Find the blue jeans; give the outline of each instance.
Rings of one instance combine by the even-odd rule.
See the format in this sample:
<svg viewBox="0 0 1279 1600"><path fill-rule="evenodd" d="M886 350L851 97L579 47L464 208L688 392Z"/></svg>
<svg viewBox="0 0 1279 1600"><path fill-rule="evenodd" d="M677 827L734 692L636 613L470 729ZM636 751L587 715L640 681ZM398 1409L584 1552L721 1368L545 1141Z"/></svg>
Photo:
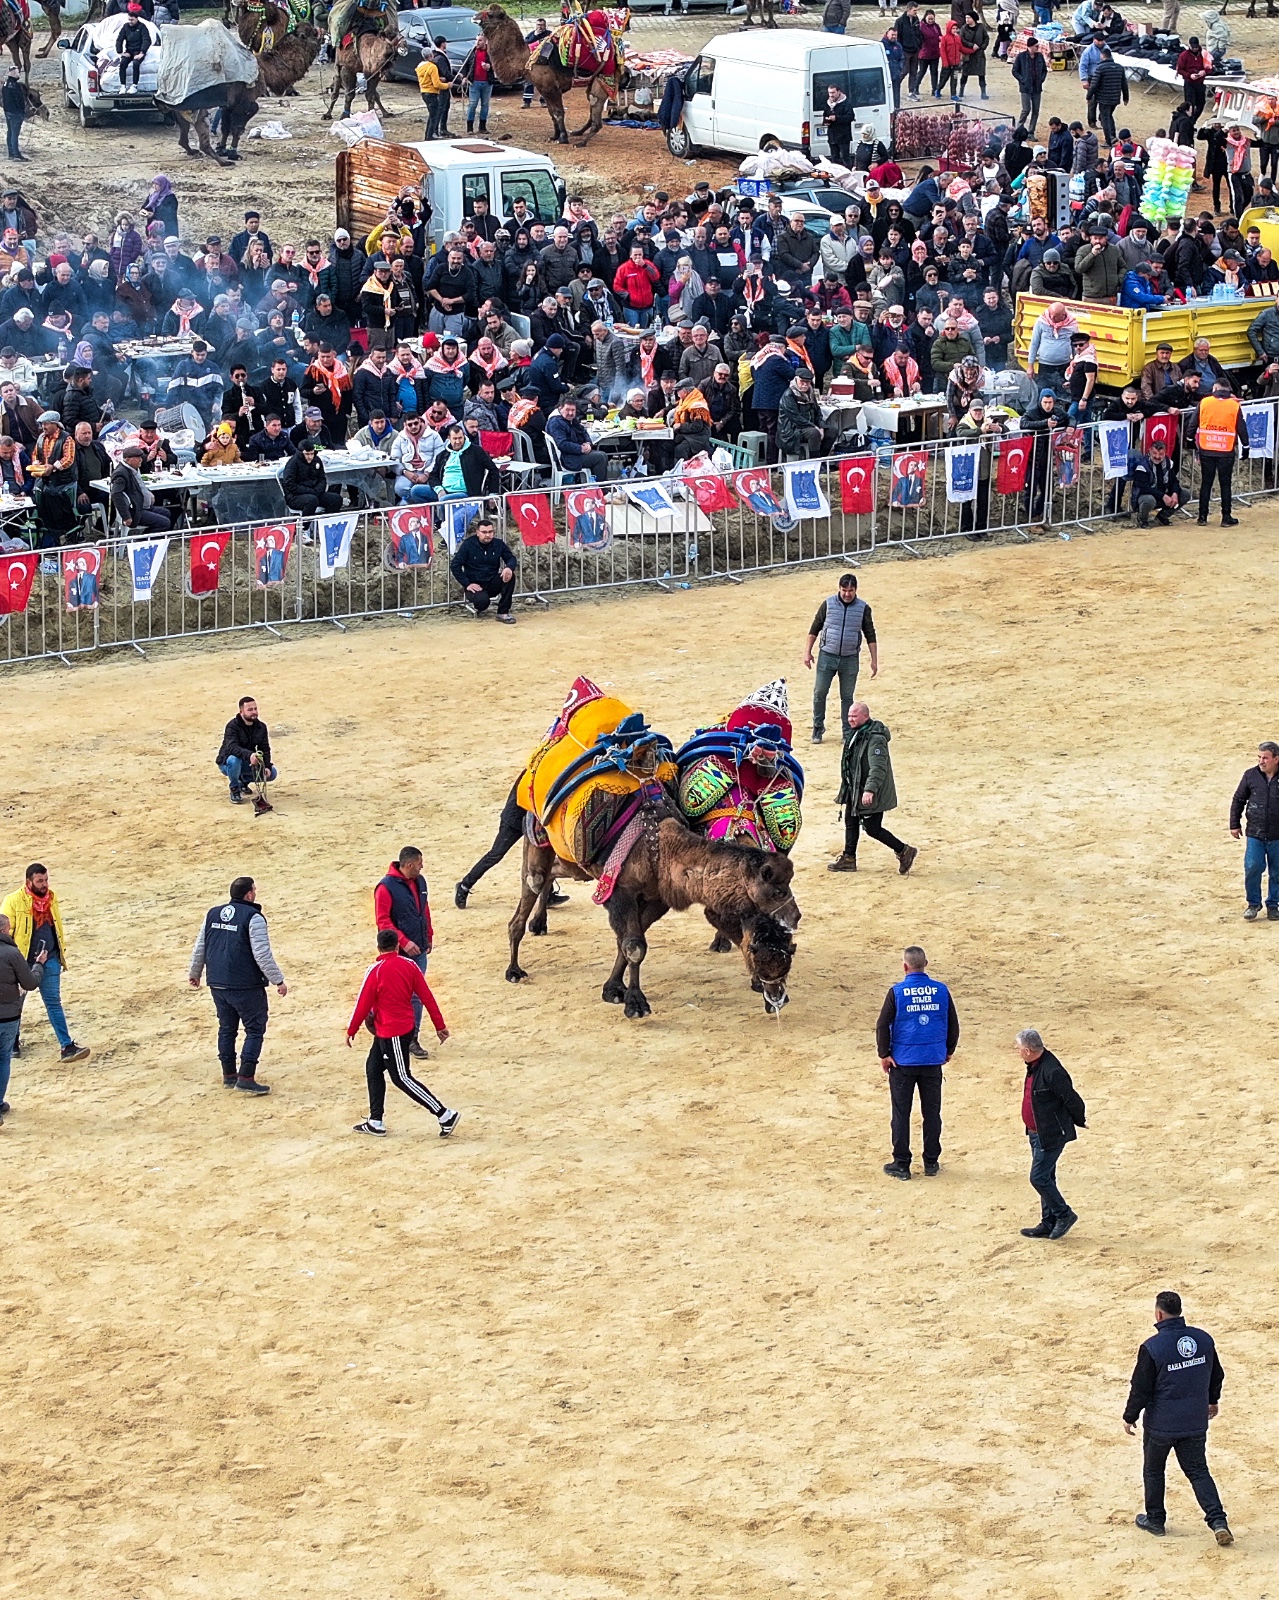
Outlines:
<svg viewBox="0 0 1279 1600"><path fill-rule="evenodd" d="M236 1045L239 1026L243 1023L245 1036L240 1055L239 1077L250 1079L254 1077L262 1048L269 1015L268 998L265 990L257 987L249 989L211 989L218 1020L218 1052L224 1078L236 1075Z"/></svg>
<svg viewBox="0 0 1279 1600"><path fill-rule="evenodd" d="M1075 425L1085 429L1081 447L1081 459L1088 462L1092 459L1094 435L1092 430L1087 427L1091 419L1091 398L1084 400L1073 400L1068 407L1068 416Z"/></svg>
<svg viewBox="0 0 1279 1600"><path fill-rule="evenodd" d="M653 316L652 307L641 310L628 306L623 308L623 314L628 325L638 328L647 327L651 321Z"/></svg>
<svg viewBox="0 0 1279 1600"><path fill-rule="evenodd" d="M414 1030L415 1036L420 1028L423 1008L421 1000L415 994L412 998L412 1006L414 1018ZM410 958L425 977L429 959L428 954L424 951L415 957Z"/></svg>
<svg viewBox="0 0 1279 1600"><path fill-rule="evenodd" d="M7 137L7 154L10 159L16 159L20 157L19 142L19 136L22 126L23 120L20 115L6 113L5 117Z"/></svg>
<svg viewBox="0 0 1279 1600"><path fill-rule="evenodd" d="M18 1037L21 1019L16 1019L0 1021L0 1102L4 1101L7 1095L10 1078L12 1048Z"/></svg>
<svg viewBox="0 0 1279 1600"><path fill-rule="evenodd" d="M479 106L479 119L482 125L486 123L489 115L492 87L491 82L472 82L469 90L466 117L468 131L474 122L476 109Z"/></svg>
<svg viewBox="0 0 1279 1600"><path fill-rule="evenodd" d="M219 764L219 771L228 779L232 792L237 792L254 780L252 776L244 777L244 764L241 758L232 756L225 763ZM272 766L267 769L266 782L276 781L277 769Z"/></svg>
<svg viewBox="0 0 1279 1600"><path fill-rule="evenodd" d="M1268 909L1279 908L1279 840L1265 841L1249 837L1246 841L1244 869L1246 900L1248 905L1259 907L1262 902L1262 873L1268 868L1269 876L1269 891L1266 902Z"/></svg>
<svg viewBox="0 0 1279 1600"><path fill-rule="evenodd" d="M61 1001L60 988L62 965L58 958L51 955L43 965L43 976L39 991L59 1046L64 1049L73 1042Z"/></svg>
<svg viewBox="0 0 1279 1600"><path fill-rule="evenodd" d="M1056 1166L1064 1148L1064 1141L1045 1146L1041 1143L1037 1133L1027 1130L1032 1155L1029 1181L1040 1197L1043 1223L1051 1223L1071 1215L1071 1209L1060 1193L1056 1183Z"/></svg>
<svg viewBox="0 0 1279 1600"><path fill-rule="evenodd" d="M396 499L405 504L419 504L435 502L439 497L434 487L428 484L413 484L406 478L396 478L395 487Z"/></svg>
<svg viewBox="0 0 1279 1600"><path fill-rule="evenodd" d="M854 701L860 659L859 655L839 657L819 650L816 663L813 699L813 735L824 733L826 707L829 691L836 675L839 679L841 708L841 730L846 741L850 734L847 724L848 711Z"/></svg>

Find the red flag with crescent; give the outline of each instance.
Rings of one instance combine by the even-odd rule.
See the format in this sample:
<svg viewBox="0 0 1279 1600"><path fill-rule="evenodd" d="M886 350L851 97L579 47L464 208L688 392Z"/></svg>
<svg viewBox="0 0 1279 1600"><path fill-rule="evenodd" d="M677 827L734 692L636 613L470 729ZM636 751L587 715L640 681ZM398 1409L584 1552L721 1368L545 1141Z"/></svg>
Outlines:
<svg viewBox="0 0 1279 1600"><path fill-rule="evenodd" d="M864 514L873 513L875 506L875 478L876 458L872 455L846 458L840 465L841 510L846 514Z"/></svg>
<svg viewBox="0 0 1279 1600"><path fill-rule="evenodd" d="M1000 442L997 459L996 490L999 495L1009 495L1019 493L1024 489L1028 470L1032 441L1030 435L1016 435Z"/></svg>
<svg viewBox="0 0 1279 1600"><path fill-rule="evenodd" d="M0 557L0 615L22 614L26 610L40 558L36 552L27 552Z"/></svg>
<svg viewBox="0 0 1279 1600"><path fill-rule="evenodd" d="M1177 412L1165 412L1150 417L1146 420L1144 432L1144 448L1147 453L1154 442L1162 442L1171 456L1177 444L1179 417Z"/></svg>
<svg viewBox="0 0 1279 1600"><path fill-rule="evenodd" d="M705 454L684 463L680 470L683 481L689 487L700 510L707 515L735 508L736 502L725 479L715 471Z"/></svg>
<svg viewBox="0 0 1279 1600"><path fill-rule="evenodd" d="M200 597L214 593L219 585L220 561L231 536L231 530L221 530L191 535L189 541L189 574L188 583L189 593L194 597Z"/></svg>
<svg viewBox="0 0 1279 1600"><path fill-rule="evenodd" d="M508 496L508 506L517 526L521 543L527 546L537 546L553 543L556 531L550 498L546 493L513 493Z"/></svg>

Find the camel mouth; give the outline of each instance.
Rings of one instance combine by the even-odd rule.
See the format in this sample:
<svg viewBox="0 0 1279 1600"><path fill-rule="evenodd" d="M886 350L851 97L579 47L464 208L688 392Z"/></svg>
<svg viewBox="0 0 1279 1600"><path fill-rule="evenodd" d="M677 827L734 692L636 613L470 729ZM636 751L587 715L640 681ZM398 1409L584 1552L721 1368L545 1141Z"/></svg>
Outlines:
<svg viewBox="0 0 1279 1600"><path fill-rule="evenodd" d="M785 983L775 985L765 984L763 988L763 999L765 1012L769 1015L778 1015L784 1006L790 1003L790 999Z"/></svg>

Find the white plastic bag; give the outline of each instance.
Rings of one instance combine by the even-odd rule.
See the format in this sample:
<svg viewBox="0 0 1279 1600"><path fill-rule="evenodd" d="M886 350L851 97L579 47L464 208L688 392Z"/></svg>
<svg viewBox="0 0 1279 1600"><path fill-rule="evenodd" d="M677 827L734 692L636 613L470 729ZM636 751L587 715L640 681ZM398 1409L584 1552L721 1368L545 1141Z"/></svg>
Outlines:
<svg viewBox="0 0 1279 1600"><path fill-rule="evenodd" d="M293 136L283 123L277 120L273 120L264 123L251 126L247 134L248 139L257 138L276 141L281 140L290 140Z"/></svg>
<svg viewBox="0 0 1279 1600"><path fill-rule="evenodd" d="M353 146L365 138L384 139L381 123L375 111L366 110L331 125L331 132L340 138L349 146Z"/></svg>

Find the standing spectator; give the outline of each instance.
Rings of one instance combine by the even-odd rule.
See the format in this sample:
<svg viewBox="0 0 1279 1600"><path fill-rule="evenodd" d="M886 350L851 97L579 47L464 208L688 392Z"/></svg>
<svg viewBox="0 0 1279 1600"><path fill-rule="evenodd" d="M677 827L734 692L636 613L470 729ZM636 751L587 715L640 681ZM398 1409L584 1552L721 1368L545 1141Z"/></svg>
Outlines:
<svg viewBox="0 0 1279 1600"><path fill-rule="evenodd" d="M231 803L242 804L243 792L251 783L275 781L278 771L272 763L268 728L260 718L257 702L251 695L239 699L237 714L227 723L216 759L217 768L229 781Z"/></svg>
<svg viewBox="0 0 1279 1600"><path fill-rule="evenodd" d="M965 49L959 31L959 23L952 19L945 24L940 44L940 55L942 70L938 93L939 98L949 83L952 102L957 105L960 95L960 66L965 54Z"/></svg>
<svg viewBox="0 0 1279 1600"><path fill-rule="evenodd" d="M1100 63L1093 71L1089 84L1090 95L1095 105L1107 143L1113 146L1117 138L1114 114L1121 101L1126 104L1130 100L1126 71L1113 57L1109 49L1102 45L1100 52Z"/></svg>
<svg viewBox="0 0 1279 1600"><path fill-rule="evenodd" d="M1061 1239L1079 1218L1062 1197L1056 1183L1056 1166L1067 1143L1077 1139L1076 1128L1086 1126L1086 1109L1065 1068L1054 1054L1046 1050L1040 1032L1028 1028L1017 1033L1016 1046L1027 1069L1024 1081L1021 1112L1031 1150L1030 1184L1040 1196L1042 1216L1039 1225L1021 1230L1023 1237Z"/></svg>
<svg viewBox="0 0 1279 1600"><path fill-rule="evenodd" d="M972 8L966 8L966 16L959 33L964 51L960 89L961 97L967 93L967 85L970 77L977 76L982 100L990 100L986 84L987 52L990 42L990 30L980 14L980 0L972 0Z"/></svg>
<svg viewBox="0 0 1279 1600"><path fill-rule="evenodd" d="M920 24L920 42L916 75L916 90L921 86L926 70L929 77L931 91L934 98L940 98L939 79L938 75L941 56L942 29L937 23L935 13L932 9L927 9Z"/></svg>
<svg viewBox="0 0 1279 1600"><path fill-rule="evenodd" d="M1079 281L1081 299L1115 305L1126 270L1118 247L1109 241L1109 230L1105 221L1099 214L1087 225L1088 243L1080 246L1074 256L1073 269Z"/></svg>
<svg viewBox="0 0 1279 1600"><path fill-rule="evenodd" d="M876 1023L877 1054L890 1084L892 1159L883 1169L886 1175L909 1182L911 1175L910 1119L914 1097L918 1089L923 1133L923 1164L925 1176L938 1175L941 1151L943 1066L951 1060L960 1036L959 1020L948 986L926 973L927 959L923 949L913 945L903 950L904 977L888 989Z"/></svg>
<svg viewBox="0 0 1279 1600"><path fill-rule="evenodd" d="M832 161L845 167L850 166L853 107L846 94L835 84L828 86L827 101L822 120L827 134ZM849 0L831 0L835 4L842 4L847 14ZM825 30L844 32L842 27L837 30L831 29Z"/></svg>
<svg viewBox="0 0 1279 1600"><path fill-rule="evenodd" d="M7 918L15 945L29 965L39 963L44 967L39 990L60 1048L60 1060L67 1064L87 1060L91 1049L79 1045L72 1038L61 1001L61 976L66 967L66 939L56 894L49 887L47 867L34 862L26 870L23 887L9 894L0 907L0 914ZM15 1036L11 1053L20 1054L20 1047Z"/></svg>
<svg viewBox="0 0 1279 1600"><path fill-rule="evenodd" d="M845 34L851 8L851 0L827 0L822 16L822 29L829 33L841 35Z"/></svg>
<svg viewBox="0 0 1279 1600"><path fill-rule="evenodd" d="M858 701L849 709L847 723L852 735L846 739L841 760L841 786L836 802L844 806L845 840L843 853L827 869L838 872L857 871L856 854L861 829L896 853L900 875L908 874L919 850L899 840L883 827L883 815L898 804L888 747L891 735L885 723L872 719L868 705Z"/></svg>
<svg viewBox="0 0 1279 1600"><path fill-rule="evenodd" d="M907 68L905 56L897 37L896 28L890 26L883 34L881 40L887 59L892 86L894 110L901 110L901 83L906 74Z"/></svg>
<svg viewBox="0 0 1279 1600"><path fill-rule="evenodd" d="M367 973L345 1033L348 1049L361 1026L370 1023L374 1037L366 1063L369 1104L369 1118L353 1126L357 1133L384 1136L385 1077L388 1072L397 1088L438 1117L440 1138L450 1137L460 1119L460 1113L449 1109L411 1075L406 1058L411 1041L416 1042L416 1027L410 1027L423 1004L427 1008L441 1043L450 1037L443 1016L419 968L397 952L398 933L394 928L378 930L376 961ZM425 1057L424 1049L414 1052Z"/></svg>
<svg viewBox="0 0 1279 1600"><path fill-rule="evenodd" d="M24 996L40 986L47 961L47 950L41 950L32 963L28 963L16 945L8 916L0 915L0 1126L10 1109L7 1098L12 1056L18 1040Z"/></svg>
<svg viewBox="0 0 1279 1600"><path fill-rule="evenodd" d="M1200 1328L1186 1325L1180 1294L1163 1290L1155 1298L1155 1334L1141 1345L1131 1379L1128 1400L1122 1417L1126 1433L1135 1435L1137 1418L1143 1413L1143 1476L1145 1511L1134 1519L1138 1527L1159 1538L1166 1535L1165 1476L1168 1453L1175 1453L1219 1546L1231 1546L1234 1541L1217 1488L1205 1460L1209 1422L1218 1415L1224 1372L1212 1337Z"/></svg>
<svg viewBox="0 0 1279 1600"><path fill-rule="evenodd" d="M1048 70L1047 60L1039 47L1037 39L1032 36L1028 39L1026 48L1013 62L1012 75L1020 91L1020 124L1032 138L1035 134L1040 108L1042 93Z"/></svg>
<svg viewBox="0 0 1279 1600"><path fill-rule="evenodd" d="M1267 918L1279 922L1279 743L1264 741L1259 744L1257 765L1245 771L1231 799L1229 825L1232 838L1241 837L1241 821L1246 832L1246 848L1244 868L1246 903L1244 920L1255 921L1261 910L1263 873L1268 872Z"/></svg>
<svg viewBox="0 0 1279 1600"><path fill-rule="evenodd" d="M473 133L477 107L479 115L479 132L486 135L492 90L493 71L485 44L482 40L474 47L470 87L468 93L466 130L468 134Z"/></svg>
<svg viewBox="0 0 1279 1600"><path fill-rule="evenodd" d="M19 137L23 123L32 113L32 107L27 88L20 76L16 65L10 65L0 98L5 116L7 139L7 152L9 160L26 161L26 157L19 152Z"/></svg>
<svg viewBox="0 0 1279 1600"><path fill-rule="evenodd" d="M426 112L426 124L423 138L428 141L439 138L441 121L447 118L449 87L451 80L440 67L437 54L433 52L424 56L415 70L415 74Z"/></svg>
<svg viewBox="0 0 1279 1600"><path fill-rule="evenodd" d="M911 100L918 100L920 68L918 59L923 40L917 5L914 0L910 0L896 22L897 40L902 50L905 63L907 91Z"/></svg>
<svg viewBox="0 0 1279 1600"><path fill-rule="evenodd" d="M456 581L463 586L466 609L477 618L486 612L491 598L498 597L497 620L511 624L517 622L511 610L516 571L515 557L505 542L497 538L493 521L483 517L460 544L450 563L450 570Z"/></svg>
<svg viewBox="0 0 1279 1600"><path fill-rule="evenodd" d="M228 903L211 907L195 943L189 970L189 984L197 990L206 972L218 1020L218 1050L224 1086L255 1095L269 1094L270 1088L255 1078L270 1013L266 989L274 984L281 999L287 995L287 984L271 950L265 916L258 905L254 880L245 875L231 882ZM242 1023L245 1035L237 1072L236 1041Z"/></svg>
<svg viewBox="0 0 1279 1600"><path fill-rule="evenodd" d="M374 889L375 922L379 931L390 929L397 933L399 952L417 965L424 975L433 945L433 930L421 849L405 846ZM422 1002L415 995L413 1000L414 1032L408 1049L411 1055L425 1059L427 1054L418 1041Z"/></svg>
<svg viewBox="0 0 1279 1600"><path fill-rule="evenodd" d="M1206 60L1199 38L1193 35L1178 57L1175 66L1176 74L1181 78L1185 92L1185 102L1189 109L1192 123L1197 122L1205 109L1206 97L1205 81L1211 69L1210 62Z"/></svg>
<svg viewBox="0 0 1279 1600"><path fill-rule="evenodd" d="M1233 395L1228 381L1223 377L1214 382L1211 396L1207 396L1198 403L1196 438L1201 474L1198 525L1206 525L1214 480L1219 482L1222 514L1221 525L1228 528L1239 524L1232 514L1232 482L1236 439L1247 452L1248 438L1239 403Z"/></svg>
<svg viewBox="0 0 1279 1600"><path fill-rule="evenodd" d="M869 605L858 597L858 580L853 573L844 573L839 579L836 593L820 604L805 642L804 665L811 671L814 665L813 652L820 639L814 684L812 743L822 743L828 695L834 677L840 677L841 727L846 727L858 677L862 638L868 643L872 678L878 675L877 637Z"/></svg>

